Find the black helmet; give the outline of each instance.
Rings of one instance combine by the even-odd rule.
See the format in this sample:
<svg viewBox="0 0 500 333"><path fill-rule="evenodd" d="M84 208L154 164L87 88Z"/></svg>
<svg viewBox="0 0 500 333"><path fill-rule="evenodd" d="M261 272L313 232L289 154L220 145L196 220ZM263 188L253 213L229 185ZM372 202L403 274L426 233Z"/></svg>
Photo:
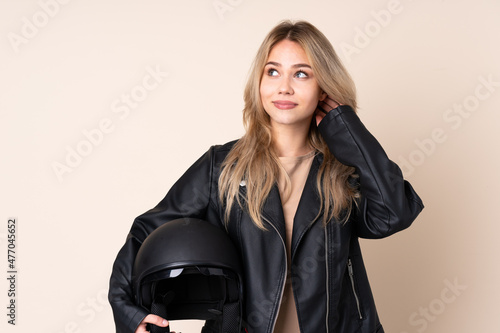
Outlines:
<svg viewBox="0 0 500 333"><path fill-rule="evenodd" d="M132 281L137 304L151 313L156 314L168 320L196 319L207 320L207 326L211 326L217 332L232 332L239 333L241 329L242 303L242 280L241 265L237 251L226 232L204 220L189 218L182 218L166 223L151 233L142 244L135 259ZM169 332L169 328L161 328L151 324L151 332Z"/></svg>

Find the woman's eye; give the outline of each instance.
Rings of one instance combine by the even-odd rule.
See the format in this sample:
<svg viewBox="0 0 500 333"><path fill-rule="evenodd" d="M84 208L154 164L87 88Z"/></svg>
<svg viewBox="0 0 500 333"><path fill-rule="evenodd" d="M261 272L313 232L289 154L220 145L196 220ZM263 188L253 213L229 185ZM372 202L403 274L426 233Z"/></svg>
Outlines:
<svg viewBox="0 0 500 333"><path fill-rule="evenodd" d="M269 69L267 73L268 73L269 76L276 76L278 75L278 71L275 69L271 69L273 68Z"/></svg>
<svg viewBox="0 0 500 333"><path fill-rule="evenodd" d="M300 71L296 73L296 77L300 78L304 78L308 77L307 73L303 72L304 71Z"/></svg>

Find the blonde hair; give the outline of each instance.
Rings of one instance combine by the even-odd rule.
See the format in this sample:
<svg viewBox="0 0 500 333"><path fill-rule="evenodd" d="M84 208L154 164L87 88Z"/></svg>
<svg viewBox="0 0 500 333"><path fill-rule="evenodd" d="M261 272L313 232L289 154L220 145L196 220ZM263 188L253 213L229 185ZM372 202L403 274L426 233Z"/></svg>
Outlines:
<svg viewBox="0 0 500 333"><path fill-rule="evenodd" d="M283 21L269 32L259 49L252 65L244 92L244 103L243 118L246 134L235 144L223 163L219 183L219 199L225 203L225 222L228 222L231 209L235 201L240 207L244 207L242 200L246 202L246 208L254 223L261 229L265 229L261 212L264 202L283 170L272 144L270 117L263 108L260 96L260 84L264 68L271 50L279 41L288 40L298 43L305 51L320 88L333 99L341 104L349 105L356 111L356 98L355 85L326 37L313 25L304 21ZM319 132L313 117L308 136L309 144L317 151L323 154L323 161L318 171L316 182L324 225L334 218L344 223L349 217L353 203L359 195L358 191L350 185L349 179L354 176L354 168L341 164L330 152ZM240 198L239 186L244 179L246 186L246 198ZM285 176L285 181L289 184L289 178Z"/></svg>

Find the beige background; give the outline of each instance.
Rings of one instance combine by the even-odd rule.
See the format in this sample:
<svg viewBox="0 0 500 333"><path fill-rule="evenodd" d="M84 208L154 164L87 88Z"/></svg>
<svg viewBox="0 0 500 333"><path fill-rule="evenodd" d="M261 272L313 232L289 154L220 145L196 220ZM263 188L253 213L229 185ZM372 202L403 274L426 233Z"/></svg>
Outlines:
<svg viewBox="0 0 500 333"><path fill-rule="evenodd" d="M0 1L0 143L1 151L0 245L2 276L6 275L7 218L18 218L18 313L16 327L7 324L7 279L0 278L1 331L6 332L113 332L111 309L105 299L111 266L135 216L154 206L179 176L208 146L237 138L244 132L241 124L242 92L248 68L263 37L281 18L308 19L328 36L355 80L359 91L360 117L385 148L390 157L401 165L427 206L411 229L384 240L362 242L367 267L383 325L389 333L498 332L500 268L498 264L499 240L499 142L500 68L499 63L500 5L499 1L427 1L423 0L331 1L158 0L138 1L54 0ZM178 332L193 332L198 323L177 322L172 325ZM132 95L131 107L126 106L123 95ZM84 156L67 156L79 150ZM159 72L153 80L149 72Z"/></svg>

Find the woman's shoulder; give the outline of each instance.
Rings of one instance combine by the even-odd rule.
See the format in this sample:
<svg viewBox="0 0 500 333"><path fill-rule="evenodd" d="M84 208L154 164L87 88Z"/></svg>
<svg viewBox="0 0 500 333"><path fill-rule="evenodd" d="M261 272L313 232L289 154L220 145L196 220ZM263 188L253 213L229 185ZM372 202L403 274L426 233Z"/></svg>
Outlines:
<svg viewBox="0 0 500 333"><path fill-rule="evenodd" d="M199 162L204 161L208 163L215 163L216 165L222 163L233 147L238 141L238 139L222 144L214 144L200 157Z"/></svg>
<svg viewBox="0 0 500 333"><path fill-rule="evenodd" d="M214 145L211 147L211 151L212 149L214 153L224 154L227 154L239 140L240 139L236 139L228 142L224 144L220 144Z"/></svg>

